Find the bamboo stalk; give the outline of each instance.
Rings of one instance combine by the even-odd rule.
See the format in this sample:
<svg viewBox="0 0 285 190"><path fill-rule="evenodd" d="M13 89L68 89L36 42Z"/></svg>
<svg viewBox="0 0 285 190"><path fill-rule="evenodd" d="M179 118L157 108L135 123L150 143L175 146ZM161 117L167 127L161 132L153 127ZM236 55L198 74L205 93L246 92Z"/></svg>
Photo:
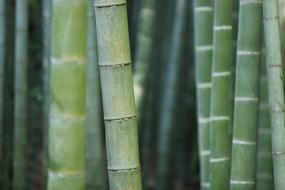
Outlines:
<svg viewBox="0 0 285 190"><path fill-rule="evenodd" d="M175 130L174 126L174 116L175 104L178 96L178 88L177 88L179 76L178 74L182 64L178 62L182 51L182 35L184 31L186 16L186 5L187 5L185 0L180 0L175 3L174 23L170 38L169 60L165 72L165 80L163 88L163 96L161 102L160 119L158 127L158 170L157 189L162 190L173 189L173 184L171 180L169 180L170 175L171 175L173 155L172 155L175 142L174 141L174 134Z"/></svg>
<svg viewBox="0 0 285 190"><path fill-rule="evenodd" d="M265 53L263 50L262 54L261 69L260 86L259 117L258 141L257 166L257 177L256 190L265 190L274 189L273 174L272 153L271 133L269 113L268 96L267 80L266 67L265 57Z"/></svg>
<svg viewBox="0 0 285 190"><path fill-rule="evenodd" d="M233 4L233 0L216 0L214 7L214 20L213 49L212 87L211 98L211 117L210 140L211 153L210 160L210 185L212 190L225 190L229 189L230 167L231 137L230 133L231 123L231 103L232 77L233 58L232 45L232 24Z"/></svg>
<svg viewBox="0 0 285 190"><path fill-rule="evenodd" d="M196 0L194 3L194 17L195 53L196 81L197 103L197 107L198 133L199 145L200 167L200 183L201 189L210 189L209 176L210 174L209 169L210 147L210 137L209 133L210 121L210 110L211 88L212 53L213 47L213 42L212 38L213 30L213 5L211 0Z"/></svg>
<svg viewBox="0 0 285 190"><path fill-rule="evenodd" d="M13 173L13 189L25 189L27 184L26 183L27 153L27 90L27 68L28 60L27 55L28 31L28 4L27 0L16 0L16 12L15 49L15 102L14 123L15 127L14 132L14 150Z"/></svg>
<svg viewBox="0 0 285 190"><path fill-rule="evenodd" d="M102 129L103 131L102 112L101 96L99 79L100 80L98 64L97 42L96 35L95 19L95 15L93 7L93 0L88 0L88 12L87 16L88 22L88 40L87 38L88 53L87 93L86 107L87 111L86 120L87 134L87 138L86 167L87 171L86 176L87 190L93 190L95 189L102 190L106 189L107 181L106 179L107 175L105 168L106 163L104 161L102 146L103 139L102 138L103 136Z"/></svg>
<svg viewBox="0 0 285 190"><path fill-rule="evenodd" d="M5 38L6 34L5 28L6 22L6 1L4 0L0 0L0 168L3 168L2 162L3 164L3 136L4 138L3 129L3 114L4 108L3 110L4 104L4 83L5 71L4 73L5 65L5 48L6 42ZM2 180L2 174L0 169L0 186L1 188Z"/></svg>
<svg viewBox="0 0 285 190"><path fill-rule="evenodd" d="M108 167L110 190L142 190L139 157L136 116L136 112L131 67L131 61L129 40L127 14L126 0L95 0L95 13L97 29L98 50L102 92L105 124L107 148Z"/></svg>
<svg viewBox="0 0 285 190"><path fill-rule="evenodd" d="M43 68L43 95L44 99L43 106L43 152L42 156L43 162L43 171L44 185L43 185L46 190L47 183L46 185L47 177L47 170L48 158L47 160L48 154L48 137L49 115L49 109L50 93L49 95L50 89L50 70L51 42L51 18L52 0L42 0L42 19L43 25L42 23L43 47L43 56L42 60Z"/></svg>
<svg viewBox="0 0 285 190"><path fill-rule="evenodd" d="M256 1L240 0L238 37L237 48L236 81L235 86L235 95L234 118L233 130L232 151L231 178L231 190L251 189L254 190L256 182L256 154L258 117L259 87L259 77L261 46L262 7L261 1Z"/></svg>
<svg viewBox="0 0 285 190"><path fill-rule="evenodd" d="M70 190L85 190L85 135L86 85L87 76L86 74L87 64L86 66L87 40L86 36L87 32L87 4L86 0L78 0L74 1L66 0L52 0L52 7L53 14L52 19L52 41L51 64L50 89L51 98L50 99L49 149L48 187L48 189L53 190L69 189Z"/></svg>
<svg viewBox="0 0 285 190"><path fill-rule="evenodd" d="M272 134L272 148L273 160L274 178L275 190L283 190L285 187L285 156L284 158L285 150L285 130L284 126L285 122L284 111L284 94L283 75L281 53L280 34L279 21L278 0L267 0L263 2L264 20L265 39L266 55L266 59L268 79L269 105Z"/></svg>

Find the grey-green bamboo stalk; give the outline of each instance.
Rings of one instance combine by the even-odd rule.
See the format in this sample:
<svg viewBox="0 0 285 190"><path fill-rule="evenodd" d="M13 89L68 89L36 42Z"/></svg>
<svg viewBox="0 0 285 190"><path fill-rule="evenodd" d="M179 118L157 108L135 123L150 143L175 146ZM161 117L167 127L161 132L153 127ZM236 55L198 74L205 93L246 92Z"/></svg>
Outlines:
<svg viewBox="0 0 285 190"><path fill-rule="evenodd" d="M4 104L4 80L5 58L5 38L6 30L5 32L6 14L6 0L0 0L0 167L3 168L2 165L2 159L3 151L2 147L3 141L3 114L4 108L3 110ZM0 169L0 184L3 184L2 183L2 174Z"/></svg>
<svg viewBox="0 0 285 190"><path fill-rule="evenodd" d="M13 172L13 190L21 190L26 188L26 179L27 157L27 99L27 68L28 60L27 55L28 31L28 4L27 0L16 0L16 10L15 43L15 101L14 123L15 127L14 132L14 149Z"/></svg>
<svg viewBox="0 0 285 190"><path fill-rule="evenodd" d="M262 9L262 2L258 1L240 0L238 37L237 46L237 56L235 88L234 118L233 129L232 152L231 177L231 190L244 190L242 189L254 190L256 182L256 163L257 141L259 93L259 77L261 46Z"/></svg>
<svg viewBox="0 0 285 190"><path fill-rule="evenodd" d="M279 19L278 0L263 0L264 25L265 39L266 55L266 59L268 79L269 105L271 126L272 132L272 148L273 162L274 178L275 190L281 190L285 189L285 155L285 140L284 142L285 134L285 117L284 113L285 109L284 104L284 98L283 71L282 69L283 67L281 55L280 32Z"/></svg>
<svg viewBox="0 0 285 190"><path fill-rule="evenodd" d="M169 59L166 67L165 80L163 86L163 96L161 101L160 118L158 129L158 156L157 189L162 190L173 189L173 184L169 177L171 174L173 155L172 156L174 141L174 130L175 132L174 118L175 104L178 96L178 87L179 71L181 67L181 63L179 60L183 47L182 42L182 36L186 22L186 0L180 0L175 3L175 15L173 28L171 32L171 36L169 52Z"/></svg>
<svg viewBox="0 0 285 190"><path fill-rule="evenodd" d="M126 189L138 190L142 190L139 156L137 131L136 112L131 67L131 61L129 39L127 15L126 0L95 0L95 13L97 29L98 50L102 92L105 124L107 147L107 155L110 190L128 190Z"/></svg>
<svg viewBox="0 0 285 190"><path fill-rule="evenodd" d="M273 174L272 154L271 131L269 114L268 95L267 79L266 68L265 55L265 51L263 51L262 54L261 68L260 87L259 115L259 119L258 140L257 165L257 177L256 190L265 190L274 189Z"/></svg>
<svg viewBox="0 0 285 190"><path fill-rule="evenodd" d="M230 168L231 140L230 130L231 124L231 117L232 100L231 102L232 78L233 57L232 46L232 24L233 4L233 0L216 0L214 7L214 23L213 56L212 79L211 104L211 116L210 139L211 154L210 157L210 185L212 190L225 190L229 189Z"/></svg>
<svg viewBox="0 0 285 190"><path fill-rule="evenodd" d="M93 5L93 0L88 0L88 12L87 16L88 22L88 40L87 38L88 53L87 93L86 107L87 111L86 120L87 134L86 171L86 180L87 190L102 190L106 189L107 182L106 178L107 176L102 148L103 136L102 130L103 130L102 114L102 110L100 86L100 81L98 63L97 43L94 12Z"/></svg>
<svg viewBox="0 0 285 190"><path fill-rule="evenodd" d="M87 65L87 41L86 37L87 33L87 0L52 0L52 41L51 64L50 89L50 110L49 133L49 157L48 180L48 190L85 190L85 134L86 88L86 83L87 77L86 73Z"/></svg>
<svg viewBox="0 0 285 190"><path fill-rule="evenodd" d="M200 162L200 183L201 189L210 189L209 176L210 174L209 169L210 147L210 127L210 110L211 88L212 53L213 47L213 42L212 38L213 30L213 2L210 0L194 0L194 20L195 50L196 85L197 101L197 106L198 134Z"/></svg>

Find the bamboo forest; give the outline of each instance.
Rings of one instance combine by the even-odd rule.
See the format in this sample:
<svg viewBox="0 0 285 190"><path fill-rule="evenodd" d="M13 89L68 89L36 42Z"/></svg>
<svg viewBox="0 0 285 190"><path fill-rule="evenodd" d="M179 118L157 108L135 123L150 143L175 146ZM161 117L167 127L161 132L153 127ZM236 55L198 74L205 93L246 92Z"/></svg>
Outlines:
<svg viewBox="0 0 285 190"><path fill-rule="evenodd" d="M0 0L0 190L276 190L285 190L285 124L284 69L285 57L285 0Z"/></svg>

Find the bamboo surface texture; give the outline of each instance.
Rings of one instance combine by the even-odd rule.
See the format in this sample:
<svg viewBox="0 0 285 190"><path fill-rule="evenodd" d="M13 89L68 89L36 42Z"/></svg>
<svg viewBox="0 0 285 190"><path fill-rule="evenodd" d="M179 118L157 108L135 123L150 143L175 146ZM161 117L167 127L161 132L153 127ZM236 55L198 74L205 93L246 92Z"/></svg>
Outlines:
<svg viewBox="0 0 285 190"><path fill-rule="evenodd" d="M213 42L212 38L213 32L213 2L210 0L195 0L194 3L194 19L195 27L194 25L195 45L195 62L197 102L197 108L198 116L197 114L198 126L198 141L200 161L200 185L202 190L210 189L209 176L210 174L209 169L210 147L210 115L210 109L211 89L212 85L211 80L212 60Z"/></svg>
<svg viewBox="0 0 285 190"><path fill-rule="evenodd" d="M101 190L105 190L107 182L106 180L107 174L105 167L106 163L104 162L105 158L103 152L102 146L103 142L103 131L102 108L101 99L100 84L100 80L98 62L97 43L95 21L93 4L93 0L88 0L88 12L87 16L88 22L88 37L87 41L88 51L87 93L86 107L87 111L86 120L87 147L86 158L86 180L87 190L92 190L96 189Z"/></svg>
<svg viewBox="0 0 285 190"><path fill-rule="evenodd" d="M284 103L284 99L283 70L282 59L281 55L280 32L279 19L278 0L264 0L263 3L264 27L265 36L266 58L267 69L268 79L268 88L270 117L272 133L272 150L273 160L274 178L275 190L281 190L285 189L285 150L285 126L284 128L285 122L284 112L285 110Z"/></svg>
<svg viewBox="0 0 285 190"><path fill-rule="evenodd" d="M86 96L86 82L87 78L86 71L87 26L87 0L52 0L52 10L53 14L52 19L52 41L51 64L50 93L51 93L50 102L49 146L48 190L85 190L85 114L86 106L85 102Z"/></svg>
<svg viewBox="0 0 285 190"><path fill-rule="evenodd" d="M273 174L272 151L271 134L271 130L269 114L268 95L267 79L266 68L265 54L265 50L263 50L262 53L261 69L260 84L260 90L259 113L259 121L258 138L257 167L256 190L265 190L274 189Z"/></svg>
<svg viewBox="0 0 285 190"><path fill-rule="evenodd" d="M27 47L28 39L28 4L27 0L16 0L16 15L15 38L15 72L14 89L15 87L14 122L15 127L14 130L14 148L13 171L13 189L17 190L21 190L26 188L27 184L26 185L27 152L27 112L28 114L27 105L27 62L28 64L27 55L28 51Z"/></svg>
<svg viewBox="0 0 285 190"><path fill-rule="evenodd" d="M95 13L97 29L98 50L102 92L104 113L105 126L107 150L107 154L109 181L109 188L112 190L142 190L139 156L136 111L132 75L130 48L127 15L126 0L95 0Z"/></svg>
<svg viewBox="0 0 285 190"><path fill-rule="evenodd" d="M210 139L211 154L210 157L210 185L212 190L225 190L229 189L230 168L231 140L230 130L231 124L231 113L232 103L231 99L232 81L233 54L232 49L232 24L233 4L233 0L216 0L214 4L214 18L213 51L212 83L211 102L211 116Z"/></svg>
<svg viewBox="0 0 285 190"><path fill-rule="evenodd" d="M231 176L231 190L254 190L256 183L256 164L257 142L258 117L259 89L261 44L262 14L262 1L240 0L238 37L237 46L237 59L236 70L234 108L232 151Z"/></svg>

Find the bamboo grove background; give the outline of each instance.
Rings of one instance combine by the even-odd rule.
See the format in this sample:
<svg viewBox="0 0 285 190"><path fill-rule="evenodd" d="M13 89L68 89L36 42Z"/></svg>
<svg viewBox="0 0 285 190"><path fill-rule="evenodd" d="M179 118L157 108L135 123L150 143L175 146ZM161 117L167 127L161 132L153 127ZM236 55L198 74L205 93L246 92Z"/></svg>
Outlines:
<svg viewBox="0 0 285 190"><path fill-rule="evenodd" d="M284 103L282 65L285 43L285 0L267 0L169 0L77 0L0 0L0 190L107 190L199 190L228 190L254 189L261 190L285 190L284 134Z"/></svg>

